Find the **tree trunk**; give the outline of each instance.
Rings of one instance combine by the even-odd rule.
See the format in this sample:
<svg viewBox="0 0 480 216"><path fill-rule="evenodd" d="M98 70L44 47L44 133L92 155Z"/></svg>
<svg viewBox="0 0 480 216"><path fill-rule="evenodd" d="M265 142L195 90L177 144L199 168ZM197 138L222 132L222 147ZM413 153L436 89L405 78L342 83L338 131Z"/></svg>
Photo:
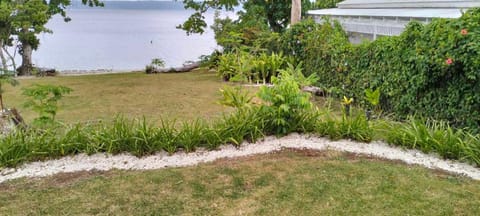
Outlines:
<svg viewBox="0 0 480 216"><path fill-rule="evenodd" d="M8 57L11 62L12 71L16 71L17 67L16 69L15 54L17 50L17 46L15 44L15 48L13 52L14 52L14 55L10 54L7 48L8 47L3 47L3 52L7 54ZM14 73L15 78L17 75L17 73ZM8 66L7 67L8 69Z"/></svg>
<svg viewBox="0 0 480 216"><path fill-rule="evenodd" d="M32 57L33 48L32 47L28 42L22 42L22 47L21 51L22 57L22 65L18 68L19 75L32 75L33 68Z"/></svg>
<svg viewBox="0 0 480 216"><path fill-rule="evenodd" d="M300 22L301 18L301 0L292 0L291 13L291 23L289 24L293 25L299 22Z"/></svg>
<svg viewBox="0 0 480 216"><path fill-rule="evenodd" d="M4 46L3 40L0 40L0 59L2 64L2 68L4 73L8 70L7 60L3 52L3 44Z"/></svg>

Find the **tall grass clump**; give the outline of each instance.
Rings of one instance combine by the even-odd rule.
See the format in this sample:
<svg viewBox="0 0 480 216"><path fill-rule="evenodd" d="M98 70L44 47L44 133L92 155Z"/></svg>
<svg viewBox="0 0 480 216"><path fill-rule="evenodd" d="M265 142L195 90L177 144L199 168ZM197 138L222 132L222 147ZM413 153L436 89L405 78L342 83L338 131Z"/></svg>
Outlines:
<svg viewBox="0 0 480 216"><path fill-rule="evenodd" d="M373 130L370 125L364 114L360 112L355 112L351 115L347 115L346 115L345 111L341 117L337 117L331 114L326 114L325 117L320 120L315 129L315 131L318 135L327 137L334 140L343 139L350 139L363 142L368 142L372 141L374 135Z"/></svg>
<svg viewBox="0 0 480 216"><path fill-rule="evenodd" d="M448 123L440 121L432 121L434 120L424 121L410 117L408 121L404 123L394 123L386 124L385 129L383 132L386 137L386 141L391 144L401 146L408 148L418 149L426 153L436 153L446 159L453 159L465 161L480 165L480 137L464 130L452 128Z"/></svg>
<svg viewBox="0 0 480 216"><path fill-rule="evenodd" d="M197 119L197 120L194 121L190 123L188 122L184 122L177 135L178 139L178 142L183 149L187 152L190 152L195 151L196 147L197 147L202 145L204 140L203 137L205 133L205 129L209 129L203 121Z"/></svg>

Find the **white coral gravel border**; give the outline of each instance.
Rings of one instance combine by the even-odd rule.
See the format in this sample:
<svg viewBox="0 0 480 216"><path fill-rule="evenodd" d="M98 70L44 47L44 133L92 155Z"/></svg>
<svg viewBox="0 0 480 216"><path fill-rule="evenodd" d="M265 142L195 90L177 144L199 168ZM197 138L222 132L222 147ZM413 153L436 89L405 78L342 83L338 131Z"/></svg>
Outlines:
<svg viewBox="0 0 480 216"><path fill-rule="evenodd" d="M65 173L94 170L105 171L114 169L129 170L146 170L159 169L169 167L182 167L194 165L201 163L210 162L223 158L230 158L269 153L286 148L320 150L333 150L359 154L363 154L385 159L402 161L408 164L420 165L432 169L437 169L459 175L463 175L476 180L480 180L480 169L467 164L449 160L444 160L437 156L432 154L425 154L417 150L406 150L401 148L388 145L382 142L373 142L368 144L356 142L348 140L332 141L325 138L320 138L296 134L292 134L283 138L267 137L262 141L255 143L243 143L239 148L229 145L221 146L219 150L210 151L204 150L200 150L190 153L184 153L182 152L171 155L162 152L154 155L138 158L129 154L110 155L102 153L96 154L90 156L83 154L65 157L59 159L46 161L28 163L16 168L5 169L0 171L0 183L10 180L25 177L43 177L61 173Z"/></svg>

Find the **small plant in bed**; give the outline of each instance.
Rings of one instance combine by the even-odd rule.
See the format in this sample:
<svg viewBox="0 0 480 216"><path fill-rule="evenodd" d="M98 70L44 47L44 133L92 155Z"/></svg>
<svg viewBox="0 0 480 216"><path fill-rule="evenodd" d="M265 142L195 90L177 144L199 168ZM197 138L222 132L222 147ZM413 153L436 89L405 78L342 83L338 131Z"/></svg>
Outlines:
<svg viewBox="0 0 480 216"><path fill-rule="evenodd" d="M38 117L33 120L33 125L41 127L50 126L55 123L55 119L58 109L58 101L64 97L64 95L68 94L73 91L73 90L65 86L47 85L42 85L38 84L31 87L25 88L23 90L23 95L27 96L28 100L24 104L24 108L30 108L34 111L38 113Z"/></svg>

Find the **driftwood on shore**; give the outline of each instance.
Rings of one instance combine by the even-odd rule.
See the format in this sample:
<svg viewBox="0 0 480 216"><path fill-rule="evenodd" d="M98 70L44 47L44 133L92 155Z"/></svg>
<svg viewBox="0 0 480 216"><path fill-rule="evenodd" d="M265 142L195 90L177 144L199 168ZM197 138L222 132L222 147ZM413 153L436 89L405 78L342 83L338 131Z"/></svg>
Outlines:
<svg viewBox="0 0 480 216"><path fill-rule="evenodd" d="M200 67L200 62L194 62L192 63L183 65L182 67L160 68L154 68L156 67L151 68L147 68L146 72L147 74L162 73L177 73L188 72L199 67Z"/></svg>
<svg viewBox="0 0 480 216"><path fill-rule="evenodd" d="M36 69L36 74L34 75L42 77L47 76L56 76L57 74L57 73L56 69L51 68L47 68L37 67L38 68L34 68Z"/></svg>
<svg viewBox="0 0 480 216"><path fill-rule="evenodd" d="M303 91L312 93L313 94L317 96L323 96L325 95L323 90L321 88L314 86L306 86L302 88Z"/></svg>

